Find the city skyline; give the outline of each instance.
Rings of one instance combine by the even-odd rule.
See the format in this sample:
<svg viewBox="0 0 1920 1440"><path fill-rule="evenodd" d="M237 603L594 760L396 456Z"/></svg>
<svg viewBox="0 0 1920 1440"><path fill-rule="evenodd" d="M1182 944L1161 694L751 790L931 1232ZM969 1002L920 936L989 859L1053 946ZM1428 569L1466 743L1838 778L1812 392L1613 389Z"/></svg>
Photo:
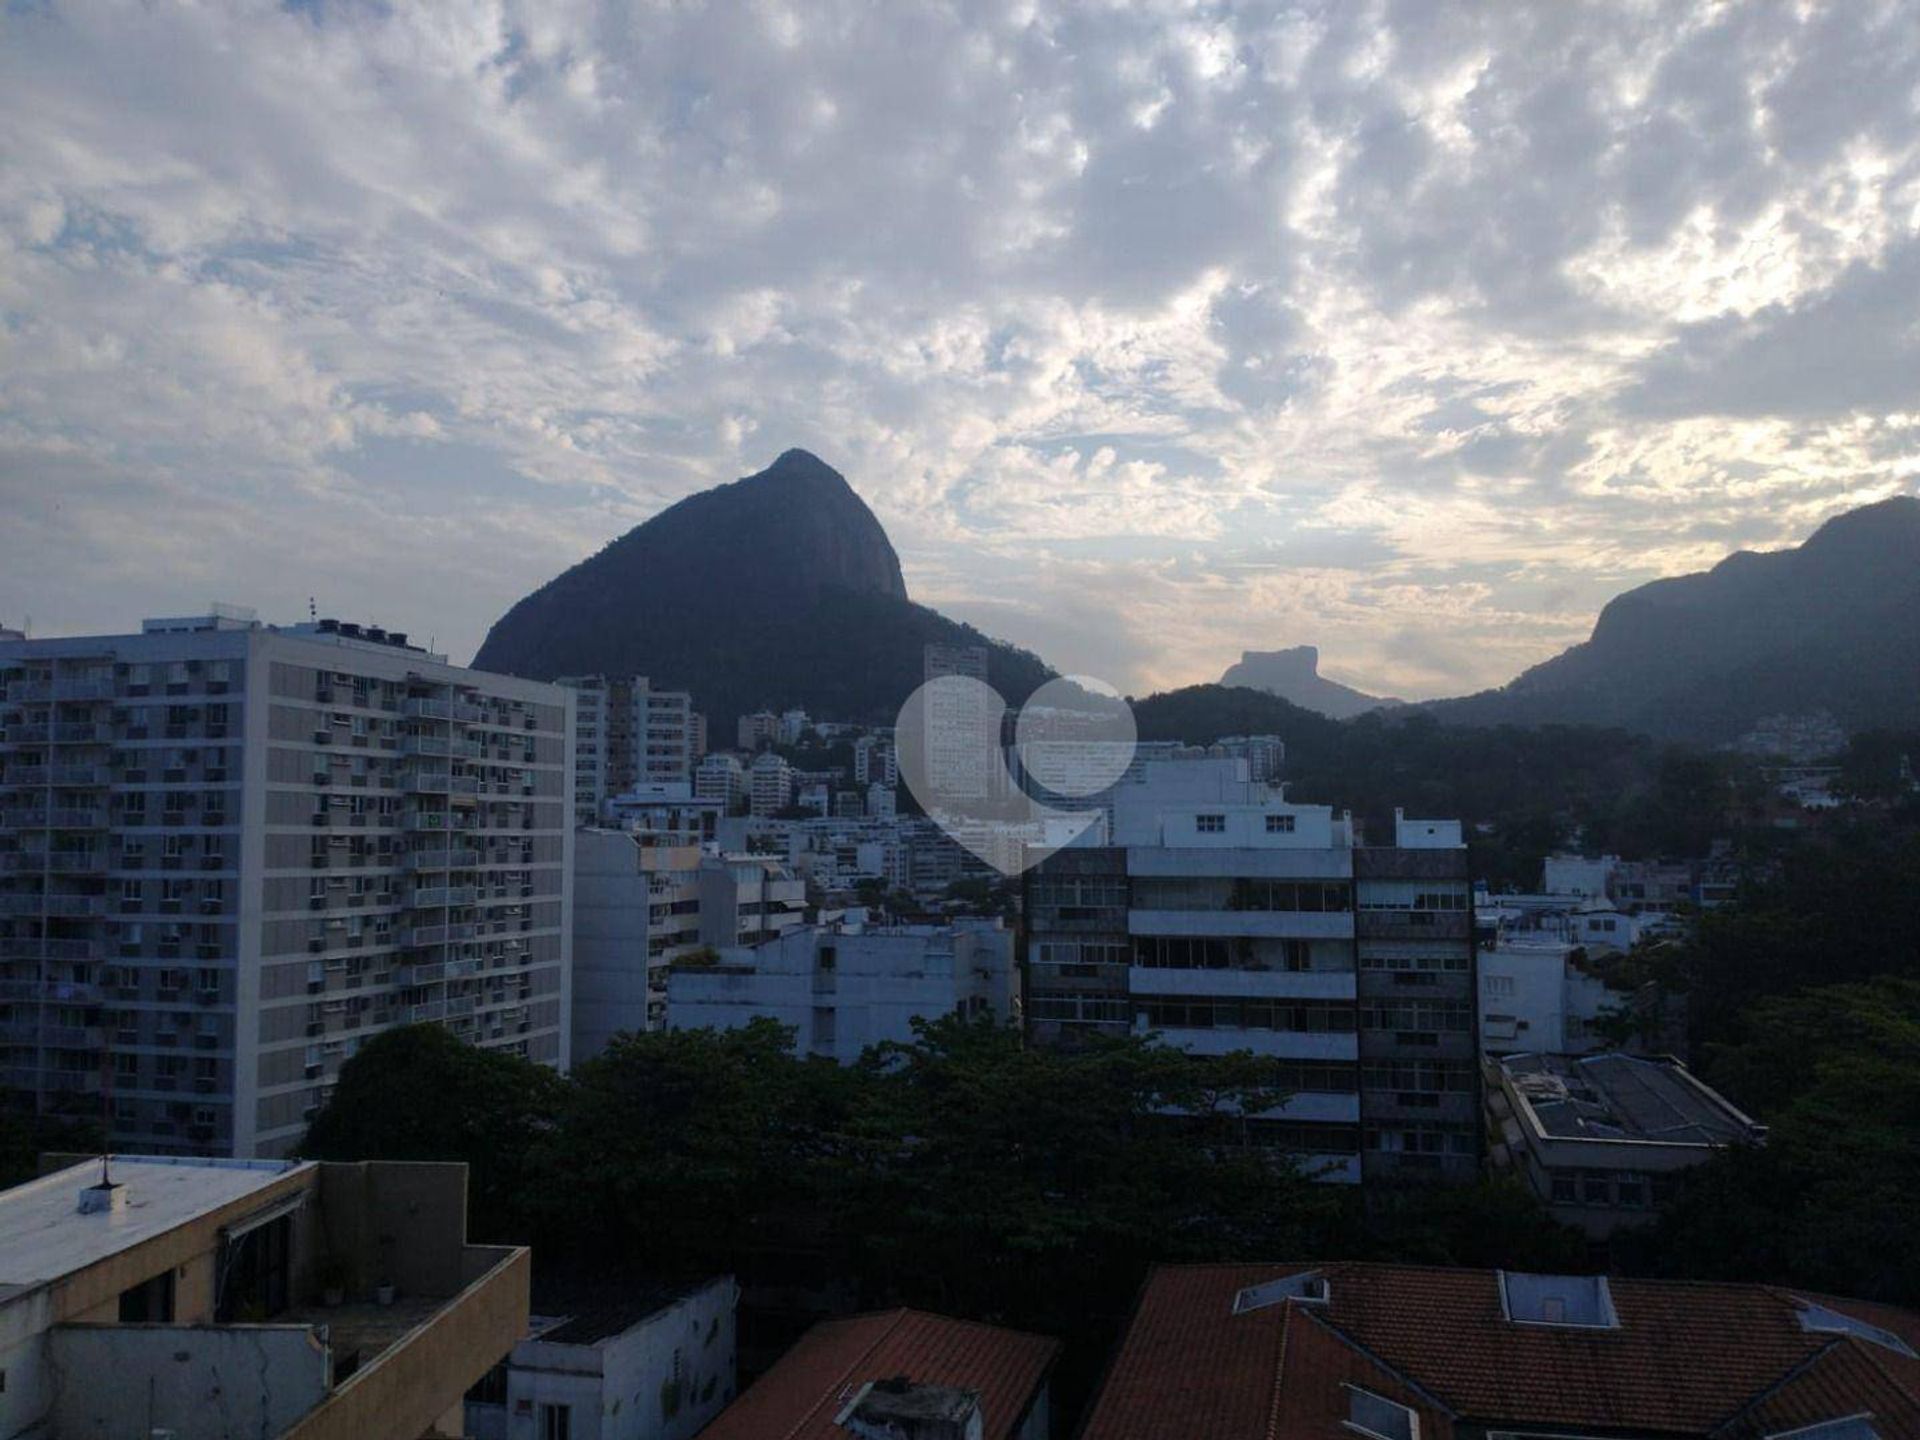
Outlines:
<svg viewBox="0 0 1920 1440"><path fill-rule="evenodd" d="M405 629L463 662L513 600L672 502L805 446L845 473L891 534L915 599L1134 693L1215 678L1244 650L1318 644L1329 676L1417 699L1496 685L1584 637L1603 602L1637 582L1800 540L1833 513L1915 487L1920 349L1907 322L1920 276L1920 138L1905 100L1920 77L1920 17L1895 5L1510 9L982 7L964 19L890 8L561 14L482 5L424 15L316 5L265 11L18 10L0 18L0 109L14 143L0 175L1 620L46 634L119 632L130 615L185 613L231 598L281 623L321 610Z"/></svg>

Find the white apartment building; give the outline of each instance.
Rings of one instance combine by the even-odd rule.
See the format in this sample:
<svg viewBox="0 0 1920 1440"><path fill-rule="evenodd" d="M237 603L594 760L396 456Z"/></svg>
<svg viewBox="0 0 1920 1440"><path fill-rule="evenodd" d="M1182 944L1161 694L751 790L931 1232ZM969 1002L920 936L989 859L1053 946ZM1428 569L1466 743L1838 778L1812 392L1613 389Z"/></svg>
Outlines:
<svg viewBox="0 0 1920 1440"><path fill-rule="evenodd" d="M875 928L806 927L755 947L722 950L718 964L676 968L669 976L668 1023L673 1029L740 1028L761 1017L795 1028L798 1053L826 1056L850 1065L870 1046L886 1041L911 1042L913 1019L990 1014L1003 1020L1012 1016L1015 987L1012 934L996 920L961 920L947 926L906 926Z"/></svg>
<svg viewBox="0 0 1920 1440"><path fill-rule="evenodd" d="M1319 1177L1340 1182L1424 1176L1466 1180L1478 1174L1480 1143L1473 942L1466 856L1459 822L1396 819L1392 844L1364 845L1351 819L1324 806L1300 805L1248 778L1246 760L1149 761L1139 779L1114 787L1112 843L1069 846L1027 874L1027 1024L1037 1042L1070 1044L1088 1033L1158 1033L1165 1042L1202 1055L1244 1050L1277 1060L1289 1100L1259 1124L1266 1144L1302 1157Z"/></svg>
<svg viewBox="0 0 1920 1440"><path fill-rule="evenodd" d="M805 885L779 860L771 856L743 854L705 855L701 859L699 879L700 944L717 948L756 944L778 937L803 923L806 902Z"/></svg>
<svg viewBox="0 0 1920 1440"><path fill-rule="evenodd" d="M736 1383L736 1308L739 1289L730 1275L686 1285L641 1285L612 1277L561 1284L536 1276L528 1334L467 1398L464 1434L481 1440L690 1440L733 1399Z"/></svg>
<svg viewBox="0 0 1920 1440"><path fill-rule="evenodd" d="M1492 1055L1521 1051L1543 1051L1555 1054L1580 1054L1607 1048L1607 1041L1594 1032L1593 1025L1607 1012L1620 1008L1627 997L1608 988L1586 965L1581 947L1550 934L1524 931L1500 936L1494 944L1480 947L1477 962L1480 989L1479 1030L1482 1053Z"/></svg>
<svg viewBox="0 0 1920 1440"><path fill-rule="evenodd" d="M1495 1170L1510 1169L1523 1177L1556 1218L1600 1240L1619 1229L1649 1223L1671 1195L1677 1175L1730 1144L1762 1144L1768 1132L1671 1057L1643 1057L1609 1052L1578 1057L1525 1053L1487 1061L1486 1111L1499 1137L1490 1157Z"/></svg>
<svg viewBox="0 0 1920 1440"><path fill-rule="evenodd" d="M859 784L866 786L877 783L891 789L898 785L898 756L889 734L885 737L874 735L862 736L853 743L854 777Z"/></svg>
<svg viewBox="0 0 1920 1440"><path fill-rule="evenodd" d="M898 814L897 791L894 785L876 782L868 785L865 797L865 813L870 818L890 820Z"/></svg>
<svg viewBox="0 0 1920 1440"><path fill-rule="evenodd" d="M690 782L703 726L696 726L691 697L687 692L654 690L645 676L615 677L597 676L561 677L556 683L578 694L575 730L576 824L601 824L604 806L609 799L639 787Z"/></svg>
<svg viewBox="0 0 1920 1440"><path fill-rule="evenodd" d="M788 709L780 715L777 727L777 737L780 744L791 746L798 745L802 737L811 726L810 718L805 710L796 707Z"/></svg>
<svg viewBox="0 0 1920 1440"><path fill-rule="evenodd" d="M738 758L730 753L720 752L707 755L699 764L695 772L694 793L697 799L721 804L723 814L731 814L745 803L747 796L746 773Z"/></svg>
<svg viewBox="0 0 1920 1440"><path fill-rule="evenodd" d="M727 811L719 802L692 797L690 786L683 781L670 784L647 786L610 798L604 806L604 825L609 828L647 831L683 837L690 843L700 844L714 840Z"/></svg>
<svg viewBox="0 0 1920 1440"><path fill-rule="evenodd" d="M575 859L571 1054L576 1061L599 1055L616 1034L660 1029L665 1021L667 969L675 959L700 948L700 875L702 856L697 840L682 834L588 828L575 834Z"/></svg>
<svg viewBox="0 0 1920 1440"><path fill-rule="evenodd" d="M793 802L793 784L792 771L786 760L774 753L766 752L755 757L748 771L749 803L750 813L757 817L771 816L790 807Z"/></svg>
<svg viewBox="0 0 1920 1440"><path fill-rule="evenodd" d="M15 1102L50 1111L108 1112L114 1147L161 1153L279 1157L289 1152L329 1093L342 1062L370 1035L407 1022L438 1022L474 1043L566 1066L571 914L573 696L560 687L455 668L393 633L330 621L274 629L228 607L206 615L146 622L140 634L0 642L0 1075Z"/></svg>

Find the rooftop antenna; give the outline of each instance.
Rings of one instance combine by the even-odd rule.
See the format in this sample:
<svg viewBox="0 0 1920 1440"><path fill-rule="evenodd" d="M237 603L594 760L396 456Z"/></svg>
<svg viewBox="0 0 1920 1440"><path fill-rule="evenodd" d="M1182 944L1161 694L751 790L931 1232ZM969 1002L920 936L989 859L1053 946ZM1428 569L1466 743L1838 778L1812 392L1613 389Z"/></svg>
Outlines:
<svg viewBox="0 0 1920 1440"><path fill-rule="evenodd" d="M315 597L309 596L309 617L310 621L317 621L317 606Z"/></svg>

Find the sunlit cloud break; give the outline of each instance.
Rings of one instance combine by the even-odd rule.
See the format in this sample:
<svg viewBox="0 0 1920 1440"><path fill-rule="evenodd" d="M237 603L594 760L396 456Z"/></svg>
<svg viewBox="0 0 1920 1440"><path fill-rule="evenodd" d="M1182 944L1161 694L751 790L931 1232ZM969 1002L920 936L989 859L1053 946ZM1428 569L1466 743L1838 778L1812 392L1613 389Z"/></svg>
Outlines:
<svg viewBox="0 0 1920 1440"><path fill-rule="evenodd" d="M1584 635L1599 604L1627 584L1800 538L1830 513L1913 486L1919 466L1920 8L1898 3L1581 6L837 5L23 6L0 12L0 620L100 631L221 595L292 617L308 598L431 637L461 660L510 601L671 501L804 445L848 474L894 537L916 597L1136 691L1215 677L1244 649L1318 643L1329 673L1382 693L1431 696L1496 683Z"/></svg>

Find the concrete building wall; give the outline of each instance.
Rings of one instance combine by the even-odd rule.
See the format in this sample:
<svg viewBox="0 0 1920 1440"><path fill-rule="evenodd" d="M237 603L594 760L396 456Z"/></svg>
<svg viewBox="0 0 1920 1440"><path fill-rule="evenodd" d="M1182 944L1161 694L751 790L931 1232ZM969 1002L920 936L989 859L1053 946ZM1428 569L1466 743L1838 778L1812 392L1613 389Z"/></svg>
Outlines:
<svg viewBox="0 0 1920 1440"><path fill-rule="evenodd" d="M117 1440L164 1431L178 1440L225 1440L241 1436L279 1437L328 1396L329 1354L308 1325L192 1326L156 1325L62 1326L48 1334L45 1364L53 1382L48 1419L51 1434L66 1440ZM149 1385L102 1383L105 1377L129 1372L150 1377ZM270 1377L267 1384L248 1383L249 1377Z"/></svg>
<svg viewBox="0 0 1920 1440"><path fill-rule="evenodd" d="M545 1440L545 1408L568 1406L571 1440L690 1440L732 1399L736 1389L736 1286L730 1277L723 1277L648 1316L623 1333L594 1345L552 1344L535 1339L516 1345L509 1363L504 1435L510 1440Z"/></svg>

